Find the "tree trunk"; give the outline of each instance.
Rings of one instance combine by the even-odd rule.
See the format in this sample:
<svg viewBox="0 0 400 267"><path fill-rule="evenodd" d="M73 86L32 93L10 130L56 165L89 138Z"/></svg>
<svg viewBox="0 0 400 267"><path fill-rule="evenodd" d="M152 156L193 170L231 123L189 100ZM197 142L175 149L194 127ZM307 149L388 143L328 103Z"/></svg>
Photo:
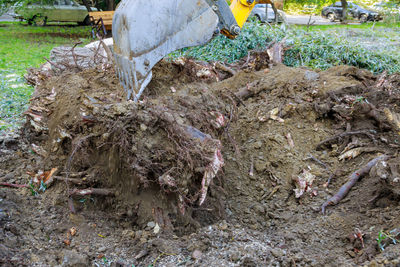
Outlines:
<svg viewBox="0 0 400 267"><path fill-rule="evenodd" d="M86 0L82 0L84 5L85 5L86 8L88 12L92 12L92 10L90 6L88 1Z"/></svg>
<svg viewBox="0 0 400 267"><path fill-rule="evenodd" d="M340 19L341 23L345 24L347 20L347 14L348 4L346 0L341 0L342 6L342 15Z"/></svg>
<svg viewBox="0 0 400 267"><path fill-rule="evenodd" d="M275 23L278 23L278 11L274 3L274 1L271 1L271 6L274 12L274 19Z"/></svg>
<svg viewBox="0 0 400 267"><path fill-rule="evenodd" d="M113 11L115 8L115 1L113 0L107 0L107 10L109 11Z"/></svg>

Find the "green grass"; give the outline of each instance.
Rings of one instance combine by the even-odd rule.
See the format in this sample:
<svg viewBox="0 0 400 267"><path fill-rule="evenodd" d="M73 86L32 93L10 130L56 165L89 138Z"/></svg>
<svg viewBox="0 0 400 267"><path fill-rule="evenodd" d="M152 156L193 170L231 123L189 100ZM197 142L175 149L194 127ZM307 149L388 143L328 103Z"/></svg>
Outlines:
<svg viewBox="0 0 400 267"><path fill-rule="evenodd" d="M21 123L23 118L22 114L26 108L33 88L25 84L23 76L29 67L38 67L45 62L44 56L48 58L52 48L62 45L72 45L79 41L87 44L90 40L89 35L90 31L90 27L80 27L52 25L44 27L36 27L14 22L0 22L0 117L0 131L5 130L13 130Z"/></svg>

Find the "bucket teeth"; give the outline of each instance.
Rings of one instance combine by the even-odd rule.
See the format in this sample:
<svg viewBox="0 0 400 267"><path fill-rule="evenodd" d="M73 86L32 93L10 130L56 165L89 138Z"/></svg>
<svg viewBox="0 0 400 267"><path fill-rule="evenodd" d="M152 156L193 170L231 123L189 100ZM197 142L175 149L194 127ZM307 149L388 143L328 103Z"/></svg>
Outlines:
<svg viewBox="0 0 400 267"><path fill-rule="evenodd" d="M125 57L117 54L115 54L116 70L119 80L123 87L127 95L127 99L133 99L136 103L143 92L144 88L147 86L150 81L153 73L149 71L144 75L136 71L136 62Z"/></svg>

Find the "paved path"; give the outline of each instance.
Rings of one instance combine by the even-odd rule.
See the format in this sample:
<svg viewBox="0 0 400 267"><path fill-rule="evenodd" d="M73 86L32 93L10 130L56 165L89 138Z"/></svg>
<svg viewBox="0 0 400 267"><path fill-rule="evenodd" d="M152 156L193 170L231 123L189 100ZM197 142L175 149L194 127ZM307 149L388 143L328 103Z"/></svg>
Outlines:
<svg viewBox="0 0 400 267"><path fill-rule="evenodd" d="M287 20L288 24L294 24L303 25L307 25L310 19L310 16L308 15L286 15ZM330 25L337 24L334 22L330 22L329 20L325 19L320 16L312 16L311 19L310 24L313 23L312 25Z"/></svg>
<svg viewBox="0 0 400 267"><path fill-rule="evenodd" d="M6 13L6 14L1 15L0 17L0 21L16 21L14 18Z"/></svg>

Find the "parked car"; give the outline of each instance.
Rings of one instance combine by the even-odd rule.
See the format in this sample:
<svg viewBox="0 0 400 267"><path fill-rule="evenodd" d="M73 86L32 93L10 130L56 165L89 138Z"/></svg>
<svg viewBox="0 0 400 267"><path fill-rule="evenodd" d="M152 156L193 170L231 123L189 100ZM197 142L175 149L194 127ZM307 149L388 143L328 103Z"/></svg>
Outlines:
<svg viewBox="0 0 400 267"><path fill-rule="evenodd" d="M86 7L77 3L73 0L58 0L50 1L46 0L44 1L37 1L32 3L25 6L18 6L14 7L14 17L16 18L23 19L27 21L29 25L36 24L34 25L43 26L48 22L76 22L81 25L90 25L90 19ZM93 11L98 11L97 8L93 8L92 7Z"/></svg>
<svg viewBox="0 0 400 267"><path fill-rule="evenodd" d="M355 4L351 2L348 2L348 15L363 22L372 21L377 21L382 19L381 15L378 12L367 9ZM333 4L322 9L321 16L328 19L332 22L341 18L343 13L343 9L342 4L341 2L337 2Z"/></svg>
<svg viewBox="0 0 400 267"><path fill-rule="evenodd" d="M256 4L253 9L250 15L250 17L256 17L259 21L264 23L267 22L269 23L274 22L275 18L275 14L270 4ZM286 15L283 11L279 10L278 11L278 22L281 23L286 21Z"/></svg>

